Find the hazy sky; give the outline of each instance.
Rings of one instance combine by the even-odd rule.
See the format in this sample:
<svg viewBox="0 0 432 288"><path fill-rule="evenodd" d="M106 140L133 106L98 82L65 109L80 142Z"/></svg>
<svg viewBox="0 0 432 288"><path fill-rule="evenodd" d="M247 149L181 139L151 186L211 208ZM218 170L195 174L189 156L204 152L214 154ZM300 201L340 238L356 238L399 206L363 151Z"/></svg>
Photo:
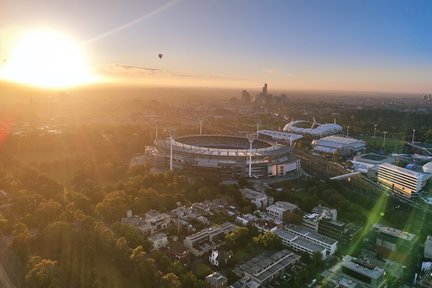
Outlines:
<svg viewBox="0 0 432 288"><path fill-rule="evenodd" d="M217 85L258 88L265 82L272 88L406 91L432 93L432 1L362 0L279 0L182 0L176 1L152 0L0 0L0 36L9 35L13 32L38 27L50 27L66 33L82 44L90 61L101 73L121 78L139 79L145 84L206 85ZM4 41L0 45L0 49L6 50ZM163 60L156 57L160 53L164 54Z"/></svg>

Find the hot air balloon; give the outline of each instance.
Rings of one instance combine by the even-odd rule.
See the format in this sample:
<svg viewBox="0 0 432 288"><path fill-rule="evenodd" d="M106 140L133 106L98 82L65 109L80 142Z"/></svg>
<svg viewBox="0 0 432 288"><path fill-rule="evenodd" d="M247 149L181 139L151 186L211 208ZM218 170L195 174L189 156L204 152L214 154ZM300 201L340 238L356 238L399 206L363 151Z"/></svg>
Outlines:
<svg viewBox="0 0 432 288"><path fill-rule="evenodd" d="M163 54L158 54L159 58L161 59L163 56Z"/></svg>

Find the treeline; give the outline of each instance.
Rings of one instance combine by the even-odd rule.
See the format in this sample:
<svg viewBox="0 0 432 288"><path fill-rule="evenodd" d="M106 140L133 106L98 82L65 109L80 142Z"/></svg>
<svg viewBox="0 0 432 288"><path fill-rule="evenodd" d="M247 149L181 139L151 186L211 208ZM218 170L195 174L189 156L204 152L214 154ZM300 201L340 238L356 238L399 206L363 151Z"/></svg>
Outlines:
<svg viewBox="0 0 432 288"><path fill-rule="evenodd" d="M205 287L202 273L192 273L189 269L176 261L172 262L164 252L150 252L150 244L139 229L119 222L129 208L141 215L151 209L166 211L175 208L178 201L187 206L193 202L224 196L230 196L241 201L241 196L236 187L218 185L221 180L213 178L189 178L171 173L163 174L151 174L148 167L142 167L129 171L125 180L117 183L102 186L94 180L93 171L87 167L83 167L75 172L70 184L67 188L34 167L23 165L12 156L3 153L0 162L0 186L8 193L13 205L10 209L15 217L4 217L0 219L2 233L11 237L10 247L20 258L27 274L23 278L26 287L111 287L111 274L115 274L123 287Z"/></svg>

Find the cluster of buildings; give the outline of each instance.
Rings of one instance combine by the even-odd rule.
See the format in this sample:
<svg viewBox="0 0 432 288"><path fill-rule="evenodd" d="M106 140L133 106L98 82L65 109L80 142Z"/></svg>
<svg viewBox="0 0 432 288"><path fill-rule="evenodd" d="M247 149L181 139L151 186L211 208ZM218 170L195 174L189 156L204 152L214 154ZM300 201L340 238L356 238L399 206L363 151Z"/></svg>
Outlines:
<svg viewBox="0 0 432 288"><path fill-rule="evenodd" d="M268 86L266 82L262 88L262 91L254 97L252 98L250 94L247 90L243 90L242 93L241 98L241 102L244 104L250 104L254 103L256 105L283 105L287 103L287 97L284 93L278 96L274 95L268 93Z"/></svg>
<svg viewBox="0 0 432 288"><path fill-rule="evenodd" d="M337 240L342 244L346 244L356 235L360 228L350 223L346 223L337 219L337 209L331 209L324 206L320 205L312 209L312 212L304 215L302 225L311 229L318 233L323 235Z"/></svg>

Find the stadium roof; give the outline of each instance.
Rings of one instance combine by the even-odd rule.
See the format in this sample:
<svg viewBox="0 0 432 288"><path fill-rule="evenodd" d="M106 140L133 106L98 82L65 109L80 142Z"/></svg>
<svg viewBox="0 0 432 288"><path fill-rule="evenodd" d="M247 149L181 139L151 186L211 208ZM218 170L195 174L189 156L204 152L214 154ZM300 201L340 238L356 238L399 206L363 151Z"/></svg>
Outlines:
<svg viewBox="0 0 432 288"><path fill-rule="evenodd" d="M295 141L304 137L298 134L283 132L271 130L258 130L258 132L259 134L269 136L273 138L274 139L278 140Z"/></svg>
<svg viewBox="0 0 432 288"><path fill-rule="evenodd" d="M301 134L306 134L318 137L319 136L325 136L337 134L343 131L343 129L340 125L331 123L324 124L310 123L309 121L301 120L298 120L294 121L289 122L291 123L286 124L283 130L283 131L287 132L291 132ZM309 123L311 124L311 128L305 128L297 127L301 124L305 123Z"/></svg>

